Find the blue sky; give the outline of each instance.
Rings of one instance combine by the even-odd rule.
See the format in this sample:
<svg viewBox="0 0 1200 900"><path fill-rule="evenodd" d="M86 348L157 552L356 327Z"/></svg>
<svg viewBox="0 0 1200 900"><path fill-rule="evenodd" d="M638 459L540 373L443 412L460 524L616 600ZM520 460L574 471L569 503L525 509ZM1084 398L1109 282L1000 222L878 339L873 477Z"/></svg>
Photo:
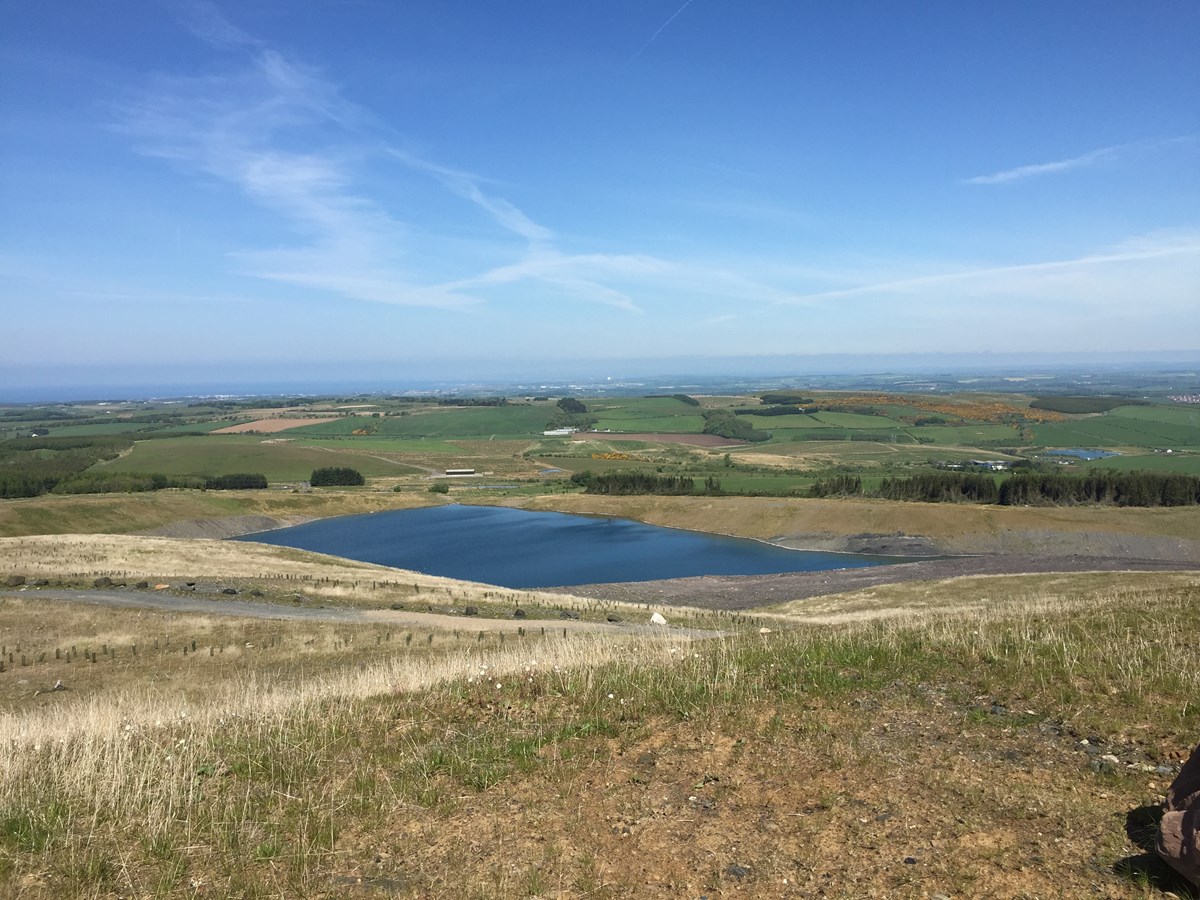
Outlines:
<svg viewBox="0 0 1200 900"><path fill-rule="evenodd" d="M1193 2L822 3L643 0L416 3L393 0L7 4L0 39L0 286L4 332L0 374L6 381L203 378L412 377L458 371L476 377L591 361L855 353L1182 351L1200 346L1200 6Z"/></svg>

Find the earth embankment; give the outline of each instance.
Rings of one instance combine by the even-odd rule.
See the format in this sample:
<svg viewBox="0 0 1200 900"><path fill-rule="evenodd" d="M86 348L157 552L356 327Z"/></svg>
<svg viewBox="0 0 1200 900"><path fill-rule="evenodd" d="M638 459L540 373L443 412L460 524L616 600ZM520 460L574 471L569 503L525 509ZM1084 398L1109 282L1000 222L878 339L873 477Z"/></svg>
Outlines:
<svg viewBox="0 0 1200 900"><path fill-rule="evenodd" d="M966 555L1000 555L1027 558L1080 556L1101 559L1131 559L1200 564L1200 507L1124 508L1098 506L1060 507L1008 507L972 504L938 504L858 499L831 499L723 497L617 497L571 494L503 500L506 505L581 514L626 517L652 524L761 540L796 549L920 557Z"/></svg>
<svg viewBox="0 0 1200 900"><path fill-rule="evenodd" d="M640 604L685 606L704 609L733 611L748 610L804 599L908 582L933 581L977 575L1015 575L1047 573L1194 571L1200 567L1193 563L1157 560L1063 556L1006 555L985 557L962 557L915 561L871 567L755 576L706 576L653 581L578 585L542 590L589 598Z"/></svg>

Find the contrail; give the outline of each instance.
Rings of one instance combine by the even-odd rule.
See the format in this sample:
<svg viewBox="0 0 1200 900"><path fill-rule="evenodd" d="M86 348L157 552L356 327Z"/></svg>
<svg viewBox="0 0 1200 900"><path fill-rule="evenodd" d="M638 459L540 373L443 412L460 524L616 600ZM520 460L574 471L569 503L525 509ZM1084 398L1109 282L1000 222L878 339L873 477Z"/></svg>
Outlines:
<svg viewBox="0 0 1200 900"><path fill-rule="evenodd" d="M650 47L661 34L694 0L686 0L654 33L649 40L630 57L625 64L627 66L637 59L644 51Z"/></svg>

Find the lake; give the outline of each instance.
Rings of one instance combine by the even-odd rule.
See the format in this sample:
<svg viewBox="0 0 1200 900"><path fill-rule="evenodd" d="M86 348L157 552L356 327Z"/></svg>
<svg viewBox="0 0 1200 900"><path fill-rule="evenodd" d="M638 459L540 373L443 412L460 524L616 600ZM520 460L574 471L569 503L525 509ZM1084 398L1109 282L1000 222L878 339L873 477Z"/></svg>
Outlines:
<svg viewBox="0 0 1200 900"><path fill-rule="evenodd" d="M1064 456L1076 458L1082 460L1089 461L1121 455L1117 452L1096 449L1092 449L1074 448L1076 449L1060 449L1044 451L1043 455L1050 456Z"/></svg>
<svg viewBox="0 0 1200 900"><path fill-rule="evenodd" d="M649 580L706 575L753 575L859 567L895 562L891 557L789 550L760 542L653 526L631 520L454 504L328 519L235 539L285 546L431 574L513 588L529 588Z"/></svg>

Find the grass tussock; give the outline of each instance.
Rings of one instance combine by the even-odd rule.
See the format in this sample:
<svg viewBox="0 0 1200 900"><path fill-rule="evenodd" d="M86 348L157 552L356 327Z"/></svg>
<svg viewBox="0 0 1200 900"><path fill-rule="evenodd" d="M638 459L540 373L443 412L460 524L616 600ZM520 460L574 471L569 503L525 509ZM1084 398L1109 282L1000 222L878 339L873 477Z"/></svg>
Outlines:
<svg viewBox="0 0 1200 900"><path fill-rule="evenodd" d="M1050 595L982 611L737 634L696 642L588 636L411 658L401 655L277 685L247 673L202 703L146 692L0 717L0 879L30 896L97 895L342 896L351 884L365 896L669 896L724 889L751 878L757 894L832 886L834 896L992 893L999 896L1084 892L1100 878L1109 896L1143 896L1148 887L1105 874L1126 849L1118 816L1163 785L1150 781L1200 731L1200 588L1178 585L1109 592L1087 606ZM1085 736L1119 755L1119 765L1095 771L1076 743ZM848 861L847 843L865 848Z"/></svg>

